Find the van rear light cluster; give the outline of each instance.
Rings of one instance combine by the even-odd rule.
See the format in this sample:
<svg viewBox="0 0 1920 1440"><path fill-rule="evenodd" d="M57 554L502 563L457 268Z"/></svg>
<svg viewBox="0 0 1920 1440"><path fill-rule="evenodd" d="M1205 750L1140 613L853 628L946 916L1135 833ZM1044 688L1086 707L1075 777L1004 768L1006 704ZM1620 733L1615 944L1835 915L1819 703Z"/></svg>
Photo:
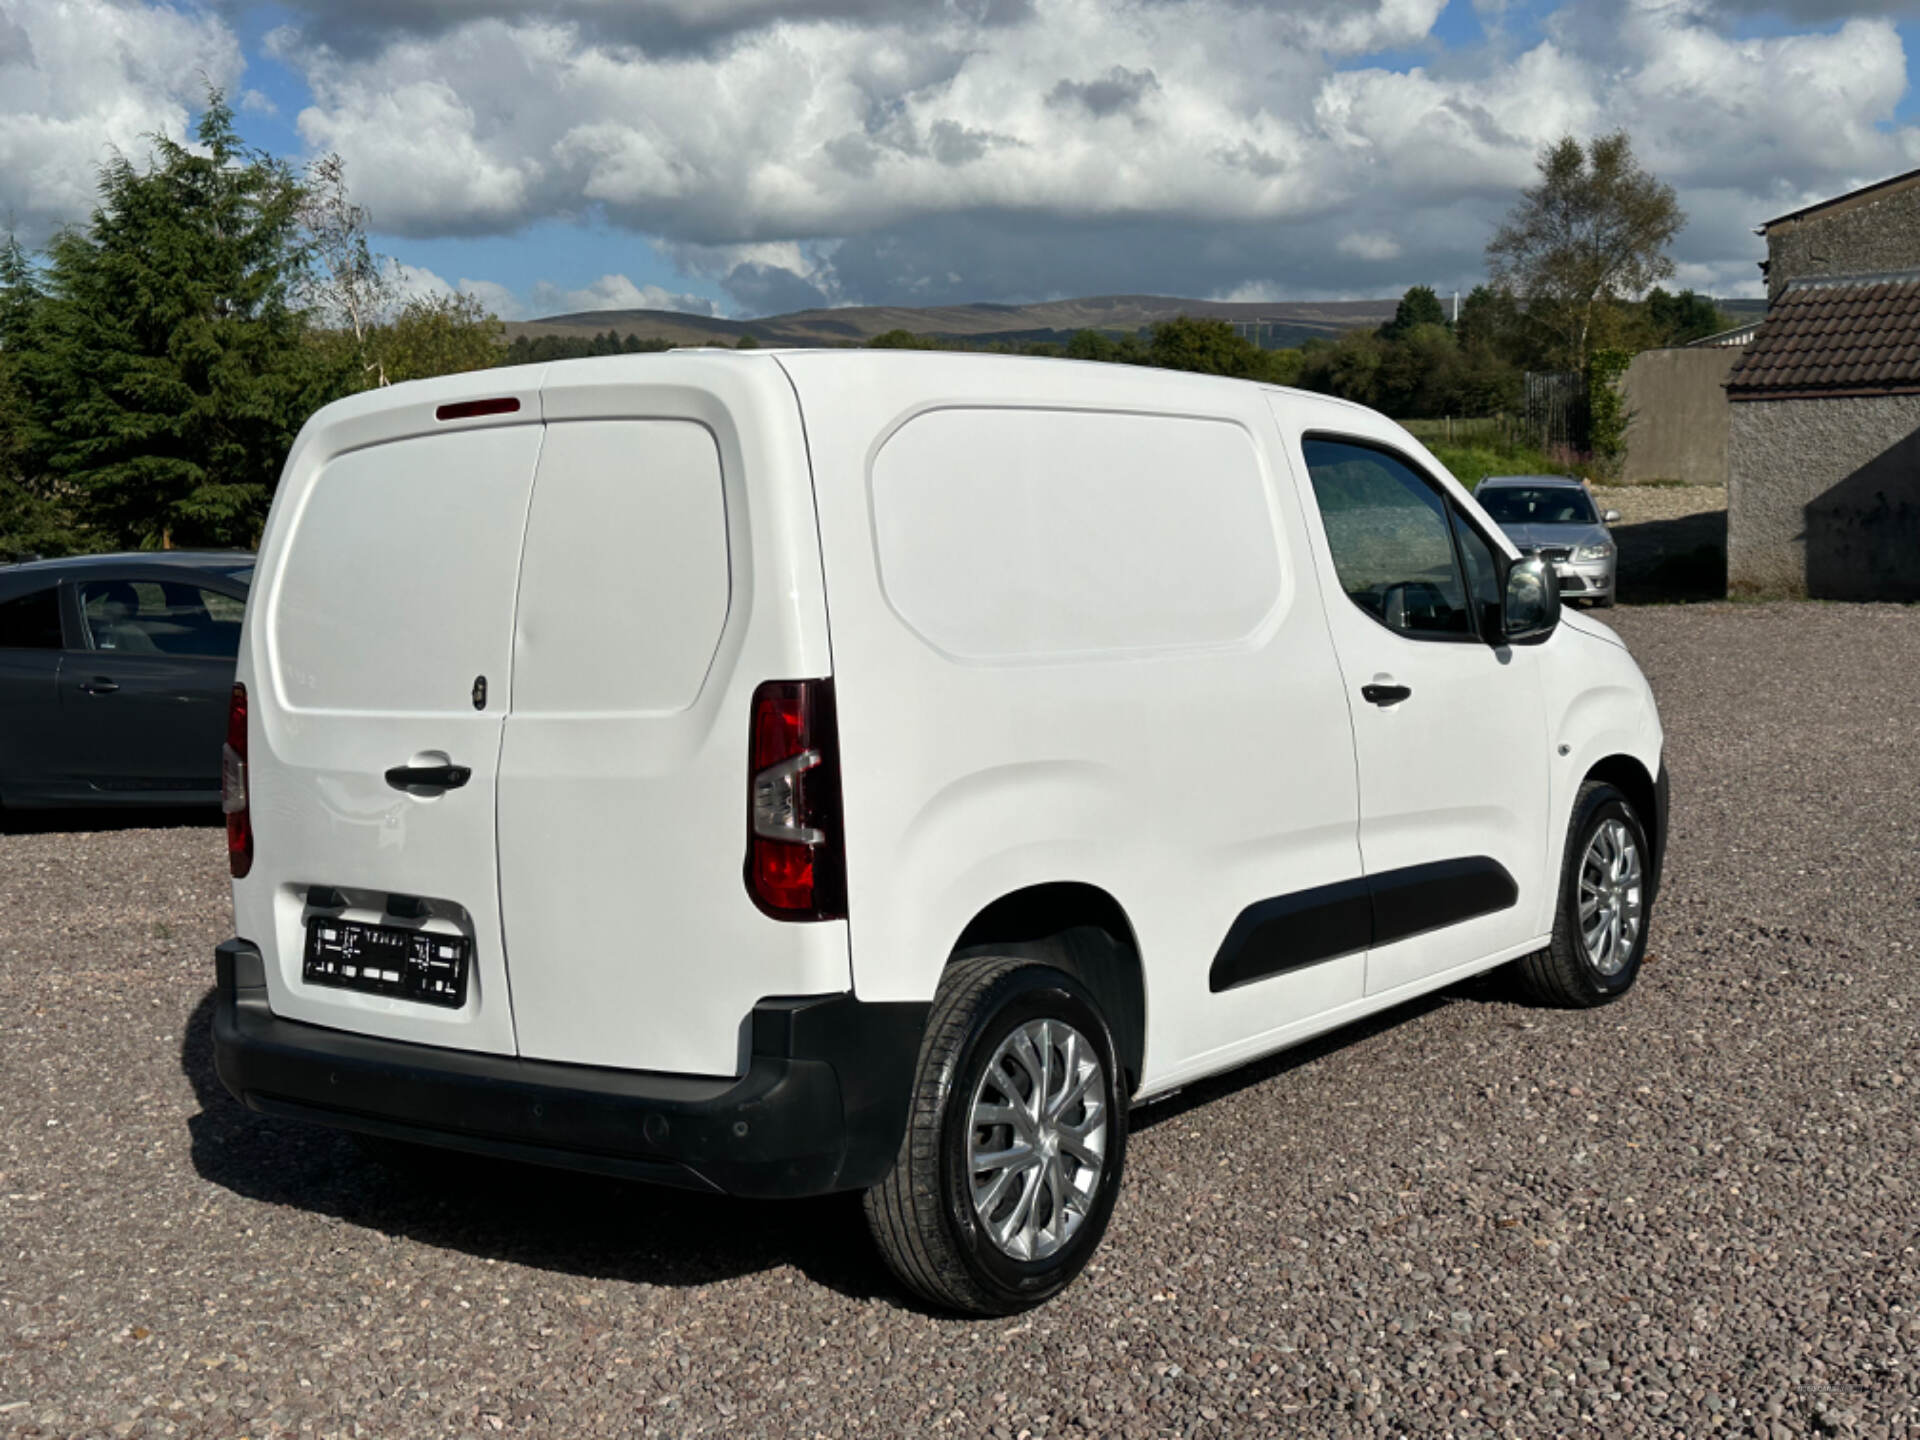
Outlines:
<svg viewBox="0 0 1920 1440"><path fill-rule="evenodd" d="M226 740L222 755L222 809L224 813L231 876L242 879L249 873L254 851L249 805L247 765L248 747L248 712L246 688L237 682L231 689Z"/></svg>
<svg viewBox="0 0 1920 1440"><path fill-rule="evenodd" d="M832 681L818 680L765 682L754 693L751 717L746 882L751 897L764 912L778 919L817 920L844 918L846 911L838 745Z"/></svg>

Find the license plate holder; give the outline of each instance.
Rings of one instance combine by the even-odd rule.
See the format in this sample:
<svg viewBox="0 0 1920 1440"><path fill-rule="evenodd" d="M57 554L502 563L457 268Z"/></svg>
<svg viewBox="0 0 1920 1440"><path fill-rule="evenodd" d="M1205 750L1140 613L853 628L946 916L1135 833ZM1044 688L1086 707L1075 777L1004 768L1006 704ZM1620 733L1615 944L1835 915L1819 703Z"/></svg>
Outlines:
<svg viewBox="0 0 1920 1440"><path fill-rule="evenodd" d="M470 937L316 915L308 919L302 978L308 983L392 997L449 1008L461 1008L465 1003L471 955Z"/></svg>

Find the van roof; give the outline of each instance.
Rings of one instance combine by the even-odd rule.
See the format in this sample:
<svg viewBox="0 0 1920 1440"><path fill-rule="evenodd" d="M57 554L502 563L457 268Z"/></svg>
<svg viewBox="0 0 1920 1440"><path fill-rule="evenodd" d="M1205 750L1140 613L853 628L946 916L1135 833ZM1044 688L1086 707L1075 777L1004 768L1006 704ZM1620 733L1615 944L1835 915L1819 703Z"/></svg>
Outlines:
<svg viewBox="0 0 1920 1440"><path fill-rule="evenodd" d="M674 356L698 355L704 359L736 360L743 364L788 357L830 358L853 365L888 366L910 365L938 369L953 366L989 364L1052 369L1065 365L1082 370L1112 371L1117 368L1137 374L1144 370L1170 378L1172 383L1251 385L1259 389L1344 408L1366 411L1368 407L1339 397L1266 382L1203 372L1118 365L1111 362L977 350L929 350L874 348L863 346L772 346L743 351L724 346L685 346L666 351L570 358L546 362L548 376L556 379L580 368L626 366L648 367L671 362ZM475 371L464 377L483 384L488 371Z"/></svg>

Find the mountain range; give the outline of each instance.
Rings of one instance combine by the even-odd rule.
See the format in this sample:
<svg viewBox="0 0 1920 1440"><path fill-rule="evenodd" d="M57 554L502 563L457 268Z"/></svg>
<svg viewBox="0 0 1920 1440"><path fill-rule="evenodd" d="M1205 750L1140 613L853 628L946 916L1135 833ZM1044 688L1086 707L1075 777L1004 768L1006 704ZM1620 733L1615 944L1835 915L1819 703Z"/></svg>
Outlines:
<svg viewBox="0 0 1920 1440"><path fill-rule="evenodd" d="M685 345L735 345L745 335L766 346L859 345L887 331L901 330L970 344L1063 342L1080 329L1129 334L1180 315L1230 320L1267 348L1292 347L1314 338L1333 338L1345 330L1382 325L1393 316L1398 298L1347 301L1221 302L1146 295L1117 295L1047 301L1024 305L972 304L918 308L893 306L819 308L742 321L647 309L588 311L506 323L506 337L552 335L586 337L608 331ZM1764 300L1719 300L1720 308L1740 322L1760 318Z"/></svg>

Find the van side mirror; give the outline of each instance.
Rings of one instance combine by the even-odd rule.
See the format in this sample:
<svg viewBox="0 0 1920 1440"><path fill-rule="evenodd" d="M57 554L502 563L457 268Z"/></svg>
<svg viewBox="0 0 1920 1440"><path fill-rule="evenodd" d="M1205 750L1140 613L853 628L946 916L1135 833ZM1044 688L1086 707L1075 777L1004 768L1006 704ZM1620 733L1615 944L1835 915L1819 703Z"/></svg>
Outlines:
<svg viewBox="0 0 1920 1440"><path fill-rule="evenodd" d="M1552 564L1538 557L1522 557L1509 566L1505 580L1502 609L1502 630L1504 641L1516 644L1537 643L1547 638L1559 624L1561 605L1557 576Z"/></svg>
<svg viewBox="0 0 1920 1440"><path fill-rule="evenodd" d="M1616 509L1609 509L1604 512L1603 523L1610 526L1619 523L1622 518L1620 512Z"/></svg>

